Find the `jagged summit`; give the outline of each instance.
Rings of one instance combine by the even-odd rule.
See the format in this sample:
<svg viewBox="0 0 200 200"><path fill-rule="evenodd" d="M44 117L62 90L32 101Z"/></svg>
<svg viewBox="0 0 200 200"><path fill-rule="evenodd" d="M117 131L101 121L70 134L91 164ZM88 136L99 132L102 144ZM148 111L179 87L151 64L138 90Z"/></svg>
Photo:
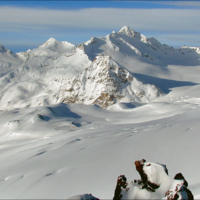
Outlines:
<svg viewBox="0 0 200 200"><path fill-rule="evenodd" d="M132 30L129 26L126 26L122 27L118 33L119 34L124 34L130 37L133 37L138 39L144 42L147 42L148 41L147 37L142 34L139 32Z"/></svg>
<svg viewBox="0 0 200 200"><path fill-rule="evenodd" d="M73 78L69 79L66 83L62 85L60 89L54 96L55 102L72 103L92 104L96 104L103 108L105 108L118 102L147 102L152 100L161 95L160 91L155 85L144 84L136 79L135 77L122 66L118 64L109 56L97 56L93 62L92 65L87 68L81 73L80 73Z"/></svg>
<svg viewBox="0 0 200 200"><path fill-rule="evenodd" d="M119 63L124 66L124 63L127 63L127 60L129 60L128 64L126 64L126 68L135 73L132 66L138 66L138 61L146 64L147 63L153 65L157 65L165 67L169 65L185 65L191 63L191 61L196 65L200 64L199 55L199 49L193 50L194 49L184 48L176 49L170 46L165 44L161 44L158 40L152 37L148 38L139 32L133 30L127 26L123 26L118 33L114 31L105 37L93 37L88 41L79 46L92 62L97 55L110 55L113 59ZM187 54L193 51L193 54Z"/></svg>
<svg viewBox="0 0 200 200"><path fill-rule="evenodd" d="M130 33L132 33L132 29L130 29L130 27L126 25L123 27L122 27L118 33L123 33L129 35L129 36L133 34Z"/></svg>

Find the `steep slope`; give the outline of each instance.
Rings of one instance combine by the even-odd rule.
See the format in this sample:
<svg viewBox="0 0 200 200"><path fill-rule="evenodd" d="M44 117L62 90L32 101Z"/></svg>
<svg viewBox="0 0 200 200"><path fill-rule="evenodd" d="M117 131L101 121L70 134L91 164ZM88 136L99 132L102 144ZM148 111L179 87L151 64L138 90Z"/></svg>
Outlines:
<svg viewBox="0 0 200 200"><path fill-rule="evenodd" d="M103 108L107 108L108 106L112 105L117 102L143 102L147 103L155 99L161 95L161 91L154 85L144 84L138 80L123 67L118 65L110 56L97 56L93 62L90 67L86 68L83 72L70 79L64 84L61 87L58 92L54 95L55 103L63 102L64 103L80 103L89 105L90 104L96 104Z"/></svg>

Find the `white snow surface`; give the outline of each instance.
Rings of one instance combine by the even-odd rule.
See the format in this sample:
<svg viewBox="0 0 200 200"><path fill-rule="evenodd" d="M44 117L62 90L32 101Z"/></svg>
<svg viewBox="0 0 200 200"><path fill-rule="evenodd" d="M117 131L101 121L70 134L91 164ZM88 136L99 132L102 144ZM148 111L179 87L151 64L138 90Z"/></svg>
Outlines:
<svg viewBox="0 0 200 200"><path fill-rule="evenodd" d="M184 47L177 49L161 44L154 38L147 38L141 34L125 26L118 33L113 32L104 38L93 38L77 47L67 42L59 42L52 38L38 48L15 54L0 44L0 182L0 199L66 199L74 196L74 199L83 199L91 194L100 199L113 199L117 178L121 174L125 174L129 182L141 178L135 168L134 162L143 158L150 162L156 162L166 164L169 171L169 177L173 178L175 174L181 172L189 184L189 188L196 199L200 199L200 176L199 171L200 131L200 88L199 84L200 62L199 47ZM80 92L80 101L73 103L62 103L61 92L73 86ZM103 91L107 93L119 94L123 96L102 109L96 100ZM111 76L111 81L107 80L99 85L101 79L98 75L104 68L106 73L103 77ZM139 91L144 91L144 99L136 95L136 86ZM120 85L120 91L116 92L116 88L112 81ZM60 102L56 100L55 94L60 98ZM155 95L159 91L163 91L161 95ZM79 82L71 84L75 79ZM91 77L94 81L89 82Z"/></svg>

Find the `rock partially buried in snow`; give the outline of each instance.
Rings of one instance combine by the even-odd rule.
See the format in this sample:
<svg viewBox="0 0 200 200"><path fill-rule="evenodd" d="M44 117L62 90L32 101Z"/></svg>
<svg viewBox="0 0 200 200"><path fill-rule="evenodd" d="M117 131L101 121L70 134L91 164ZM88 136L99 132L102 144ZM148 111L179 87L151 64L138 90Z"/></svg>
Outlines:
<svg viewBox="0 0 200 200"><path fill-rule="evenodd" d="M122 66L118 64L109 56L97 56L91 65L82 72L73 78L68 80L59 90L54 96L55 103L61 102L64 103L79 103L88 105L92 104L96 104L105 109L106 108L118 102L141 102L146 103L153 100L161 95L161 92L155 85L145 84L139 81L129 72Z"/></svg>
<svg viewBox="0 0 200 200"><path fill-rule="evenodd" d="M134 199L162 199L173 200L177 199L192 200L194 199L192 193L187 187L188 183L187 182L181 173L177 174L173 179L168 176L168 171L165 165L157 163L149 162L145 162L147 161L143 159L135 162L136 169L139 173L141 177L141 180L134 180L134 182L127 182L125 175L120 175L118 178L113 200Z"/></svg>
<svg viewBox="0 0 200 200"><path fill-rule="evenodd" d="M68 200L99 200L99 199L95 197L91 194L85 194L81 195L78 195L68 198Z"/></svg>

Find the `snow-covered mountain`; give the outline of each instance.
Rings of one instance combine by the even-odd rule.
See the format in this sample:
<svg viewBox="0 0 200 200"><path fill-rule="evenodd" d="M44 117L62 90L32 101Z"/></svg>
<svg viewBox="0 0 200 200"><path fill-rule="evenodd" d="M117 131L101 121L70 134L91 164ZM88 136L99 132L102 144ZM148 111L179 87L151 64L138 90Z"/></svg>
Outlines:
<svg viewBox="0 0 200 200"><path fill-rule="evenodd" d="M45 105L51 104L51 95L55 93L58 89L63 79L73 76L77 73L81 72L90 61L88 60L87 56L83 55L82 51L78 49L73 45L67 42L59 42L52 38L49 39L49 40L39 47L35 49L24 52L13 54L13 56L17 61L13 64L6 63L8 64L12 70L10 70L1 75L0 82L1 89L0 92L1 101L0 109L10 109L14 108L34 106Z"/></svg>
<svg viewBox="0 0 200 200"><path fill-rule="evenodd" d="M138 62L148 63L149 64L165 66L175 64L173 65L200 64L199 57L199 48L194 48L184 47L179 49L175 49L165 44L162 44L154 38L147 38L142 34L138 32L134 31L127 26L123 26L118 33L114 32L108 35L104 38L100 38L92 37L88 42L83 43L82 48L92 61L98 54L105 55L109 55L116 61L124 66L125 62L130 64L125 65L129 70L134 72L133 65L138 64ZM128 62L124 61L128 59Z"/></svg>
<svg viewBox="0 0 200 200"><path fill-rule="evenodd" d="M123 67L118 65L110 56L97 56L91 65L82 72L78 74L74 77L70 79L64 84L61 87L55 95L56 103L62 102L65 103L80 103L88 105L92 104L96 104L103 108L106 108L111 105L118 102L141 102L146 103L150 101L155 99L161 95L161 92L155 85L145 84L139 81L130 73Z"/></svg>
<svg viewBox="0 0 200 200"><path fill-rule="evenodd" d="M163 178L164 186L168 185L170 189L164 199L174 197L181 193L183 181L179 181L178 191L172 180L175 174L181 172L189 183L188 187L196 200L200 198L199 152L200 106L200 52L199 47L183 47L176 49L160 43L154 38L148 38L126 26L118 32L113 32L105 37L99 38L94 37L82 44L76 46L67 42L59 42L52 38L37 48L15 54L1 45L0 50L0 179L0 199L65 199L69 198L78 199L92 199L96 197L103 199L113 199L117 178L120 174L125 174L128 180L140 179L139 174L134 169L136 160L143 158L154 162L165 163L169 170L167 179ZM151 173L155 172L153 163L146 163L143 170L152 178ZM144 193L151 188L143 182L135 182L140 183L136 188ZM156 176L159 180L167 174L160 173ZM151 193L154 197L157 193Z"/></svg>
<svg viewBox="0 0 200 200"><path fill-rule="evenodd" d="M0 79L0 109L9 109L21 107L30 107L42 105L48 105L61 102L69 102L89 104L97 104L104 108L117 102L148 102L153 101L161 95L160 89L165 92L166 88L151 79L141 77L140 74L166 79L173 78L173 74L177 73L177 69L170 69L169 66L174 65L196 65L200 63L199 48L190 48L184 47L179 49L175 49L166 45L163 45L154 38L148 38L138 32L134 31L125 25L118 33L113 32L104 38L98 38L94 37L77 47L67 42L59 42L52 38L48 40L42 45L35 49L14 54L1 45L0 58L1 70ZM119 70L122 70L121 74L128 78L123 81L123 77L119 77ZM113 70L108 68L113 65Z"/></svg>

